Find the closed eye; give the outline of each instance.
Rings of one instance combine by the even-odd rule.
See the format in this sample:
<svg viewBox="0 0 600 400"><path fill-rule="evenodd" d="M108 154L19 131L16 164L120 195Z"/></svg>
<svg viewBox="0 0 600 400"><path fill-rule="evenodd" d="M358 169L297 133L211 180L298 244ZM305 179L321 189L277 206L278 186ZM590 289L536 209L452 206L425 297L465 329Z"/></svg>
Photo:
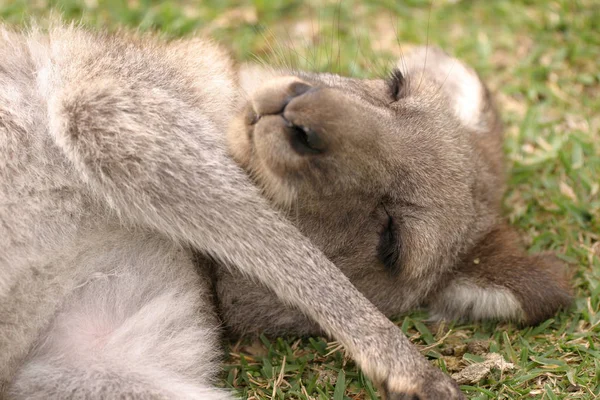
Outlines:
<svg viewBox="0 0 600 400"><path fill-rule="evenodd" d="M379 242L377 248L378 259L383 263L385 267L391 274L395 275L399 273L400 265L398 264L400 253L398 232L393 219L388 213L388 218L387 223L380 234Z"/></svg>

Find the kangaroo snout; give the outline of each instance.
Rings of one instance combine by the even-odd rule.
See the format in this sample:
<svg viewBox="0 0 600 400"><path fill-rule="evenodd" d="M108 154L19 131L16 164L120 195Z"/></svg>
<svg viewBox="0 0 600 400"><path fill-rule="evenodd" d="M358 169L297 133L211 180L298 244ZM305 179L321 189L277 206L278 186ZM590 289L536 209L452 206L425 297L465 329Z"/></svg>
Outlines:
<svg viewBox="0 0 600 400"><path fill-rule="evenodd" d="M323 153L327 146L322 134L317 127L298 122L298 110L291 111L296 100L309 92L320 90L296 78L283 77L275 80L259 91L253 101L253 114L250 119L250 124L266 124L266 130L281 130L293 150L300 156ZM261 121L264 116L277 116L283 119L283 125L279 119L272 123L273 119Z"/></svg>

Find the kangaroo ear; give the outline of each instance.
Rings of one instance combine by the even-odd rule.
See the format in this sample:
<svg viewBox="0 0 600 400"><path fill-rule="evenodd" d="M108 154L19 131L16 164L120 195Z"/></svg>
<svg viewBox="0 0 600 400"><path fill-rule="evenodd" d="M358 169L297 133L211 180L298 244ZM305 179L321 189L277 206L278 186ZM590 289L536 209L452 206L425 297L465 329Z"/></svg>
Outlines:
<svg viewBox="0 0 600 400"><path fill-rule="evenodd" d="M410 90L422 91L429 90L436 95L444 94L458 119L464 126L474 130L488 131L499 123L489 92L477 73L463 62L449 55L437 47L416 47L407 53L403 58L399 60L397 66L402 72L410 86Z"/></svg>
<svg viewBox="0 0 600 400"><path fill-rule="evenodd" d="M477 320L486 319L518 321L527 324L537 324L552 316L560 309L567 308L572 302L572 296L568 281L568 272L565 264L553 255L545 254L528 256L518 244L517 235L510 227L502 226L492 231L468 254L449 280L447 285L439 290L429 303L435 317L440 318Z"/></svg>

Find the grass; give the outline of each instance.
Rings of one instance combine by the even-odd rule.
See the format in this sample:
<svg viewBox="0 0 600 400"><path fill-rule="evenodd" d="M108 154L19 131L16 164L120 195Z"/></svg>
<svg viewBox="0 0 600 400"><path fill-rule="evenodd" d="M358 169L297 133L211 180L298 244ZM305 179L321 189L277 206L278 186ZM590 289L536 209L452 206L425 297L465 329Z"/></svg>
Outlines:
<svg viewBox="0 0 600 400"><path fill-rule="evenodd" d="M357 76L378 76L411 45L431 43L450 51L475 67L495 92L507 127L505 147L510 170L505 206L508 219L517 226L531 251L553 250L572 266L577 298L574 308L536 327L522 329L510 324L453 325L437 328L426 323L426 315L418 312L398 320L399 325L436 365L451 372L478 361L488 352L499 353L517 368L503 371L495 370L478 382L462 387L471 399L592 399L600 397L600 77L597 66L600 56L600 4L593 0L487 1L459 1L391 0L306 2L287 0L245 2L228 0L184 1L115 0L57 1L0 0L0 18L21 25L30 16L44 16L57 9L70 19L83 19L87 25L113 28L121 25L157 30L172 38L198 31L213 36L231 48L236 58L243 60L263 59L318 70L329 70ZM376 399L373 386L335 344L320 338L261 338L255 342L231 343L222 383L250 399Z"/></svg>

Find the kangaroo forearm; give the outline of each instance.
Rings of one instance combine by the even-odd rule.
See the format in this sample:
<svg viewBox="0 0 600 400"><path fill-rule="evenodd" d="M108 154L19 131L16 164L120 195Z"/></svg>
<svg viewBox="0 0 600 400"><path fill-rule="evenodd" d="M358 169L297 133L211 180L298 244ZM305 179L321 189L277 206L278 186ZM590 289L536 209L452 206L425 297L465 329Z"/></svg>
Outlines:
<svg viewBox="0 0 600 400"><path fill-rule="evenodd" d="M347 278L289 223L272 210L246 176L227 156L219 139L220 133L210 120L202 115L202 105L192 106L179 99L153 92L153 101L131 107L144 87L125 87L106 79L88 82L69 92L68 96L58 95L51 104L51 118L57 143L86 179L93 193L106 200L126 223L151 228L214 256L270 288L285 302L296 306L344 344L350 352L374 379L383 381L398 362L385 353L387 348L406 348L406 355L416 353L399 330L354 288Z"/></svg>

